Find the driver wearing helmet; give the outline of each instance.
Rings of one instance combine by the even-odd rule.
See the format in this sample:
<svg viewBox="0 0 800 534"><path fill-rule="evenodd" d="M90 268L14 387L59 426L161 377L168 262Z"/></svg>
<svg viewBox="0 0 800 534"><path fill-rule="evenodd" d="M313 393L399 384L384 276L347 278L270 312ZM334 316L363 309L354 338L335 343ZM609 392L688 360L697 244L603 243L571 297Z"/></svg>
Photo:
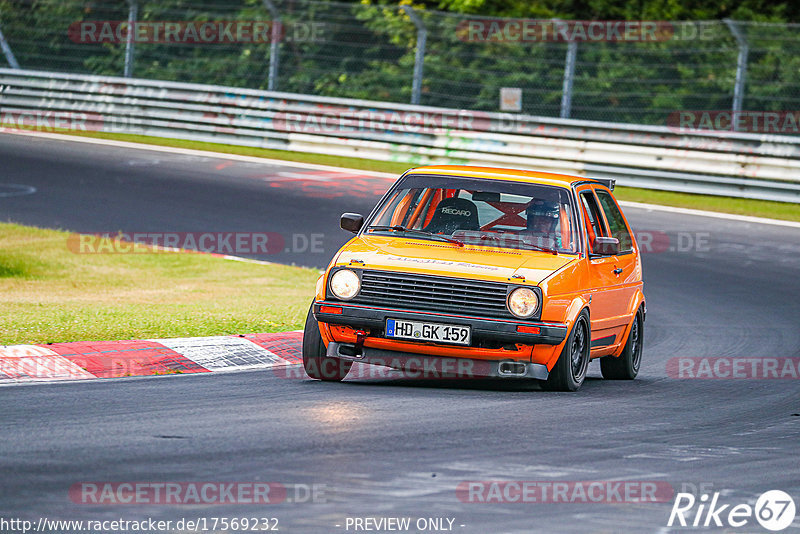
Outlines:
<svg viewBox="0 0 800 534"><path fill-rule="evenodd" d="M560 218L560 207L559 202L545 199L534 199L526 209L527 231L540 240L544 246L552 246L554 243L556 248L562 248L561 236L557 229Z"/></svg>

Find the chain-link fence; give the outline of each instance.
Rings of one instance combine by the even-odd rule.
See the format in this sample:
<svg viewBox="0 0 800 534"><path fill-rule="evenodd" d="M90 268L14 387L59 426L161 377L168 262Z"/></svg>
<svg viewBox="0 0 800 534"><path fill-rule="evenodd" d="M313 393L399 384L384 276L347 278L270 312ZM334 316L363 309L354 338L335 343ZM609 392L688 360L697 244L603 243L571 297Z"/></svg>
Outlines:
<svg viewBox="0 0 800 534"><path fill-rule="evenodd" d="M193 82L488 111L511 111L543 116L664 125L677 110L739 110L796 112L800 105L800 25L723 21L689 22L631 21L627 23L486 19L396 6L290 0L106 0L0 0L0 66Z"/></svg>

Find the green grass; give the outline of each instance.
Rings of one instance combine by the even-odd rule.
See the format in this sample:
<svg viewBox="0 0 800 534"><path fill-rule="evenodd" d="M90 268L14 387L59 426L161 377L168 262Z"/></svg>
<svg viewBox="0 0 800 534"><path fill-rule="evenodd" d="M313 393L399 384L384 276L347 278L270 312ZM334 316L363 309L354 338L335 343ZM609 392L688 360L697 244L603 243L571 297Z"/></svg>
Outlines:
<svg viewBox="0 0 800 534"><path fill-rule="evenodd" d="M82 136L192 149L261 157L303 163L321 164L354 169L384 172L398 175L414 165L410 163L391 161L382 161L359 158L295 152L192 141L127 134L117 134L101 132L77 132L71 131L66 133ZM800 221L800 205L788 203L715 196L690 194L625 187L618 187L614 195L620 200L624 200L695 209L795 221Z"/></svg>
<svg viewBox="0 0 800 534"><path fill-rule="evenodd" d="M33 343L223 335L294 330L302 328L319 271L287 266L244 263L194 253L78 254L67 249L67 232L0 223L0 344Z"/></svg>
<svg viewBox="0 0 800 534"><path fill-rule="evenodd" d="M352 169L385 172L399 175L415 165L411 163L372 160L368 159L311 153L307 153L205 142L184 140L131 134L120 134L103 132L71 131L56 132L79 136L123 141L155 145L217 152L282 160L296 162L342 167Z"/></svg>

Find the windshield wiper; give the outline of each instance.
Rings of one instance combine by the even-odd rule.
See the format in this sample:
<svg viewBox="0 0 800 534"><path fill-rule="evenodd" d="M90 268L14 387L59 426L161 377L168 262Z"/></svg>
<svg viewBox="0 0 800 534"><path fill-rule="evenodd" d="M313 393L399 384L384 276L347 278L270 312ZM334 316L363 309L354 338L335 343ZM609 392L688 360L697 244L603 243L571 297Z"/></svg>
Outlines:
<svg viewBox="0 0 800 534"><path fill-rule="evenodd" d="M537 245L531 243L527 243L523 241L522 243L527 246L531 247L537 250L555 255L558 255L558 251L554 249Z"/></svg>
<svg viewBox="0 0 800 534"><path fill-rule="evenodd" d="M526 246L531 247L536 250L548 253L555 255L558 255L558 251L554 249L542 246L527 242L521 239L518 239L517 242L521 244ZM481 241L488 239L497 239L493 237L484 234L480 236ZM505 232L500 231L499 233L505 235Z"/></svg>
<svg viewBox="0 0 800 534"><path fill-rule="evenodd" d="M462 248L465 244L461 241L450 237L421 230L407 228L401 225L374 225L368 227L367 230L392 231L403 232L437 238L457 245Z"/></svg>

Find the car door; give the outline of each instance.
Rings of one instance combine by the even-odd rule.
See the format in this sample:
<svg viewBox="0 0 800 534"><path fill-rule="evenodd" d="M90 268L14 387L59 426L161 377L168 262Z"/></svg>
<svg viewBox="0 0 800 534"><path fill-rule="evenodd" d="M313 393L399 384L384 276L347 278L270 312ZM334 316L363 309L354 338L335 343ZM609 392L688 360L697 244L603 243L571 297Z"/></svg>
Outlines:
<svg viewBox="0 0 800 534"><path fill-rule="evenodd" d="M584 186L577 189L586 230L588 283L591 298L590 313L592 336L592 356L600 355L618 342L618 336L623 329L624 324L621 316L625 314L618 286L619 282L618 260L616 255L608 255L600 254L592 249L593 237L611 237L602 209L592 186Z"/></svg>
<svg viewBox="0 0 800 534"><path fill-rule="evenodd" d="M641 269L637 251L634 246L631 230L615 199L610 192L601 186L596 186L594 191L604 215L611 237L618 239L620 243L619 251L615 258L615 273L614 292L619 322L624 327L631 323L632 317L631 303L641 286Z"/></svg>

